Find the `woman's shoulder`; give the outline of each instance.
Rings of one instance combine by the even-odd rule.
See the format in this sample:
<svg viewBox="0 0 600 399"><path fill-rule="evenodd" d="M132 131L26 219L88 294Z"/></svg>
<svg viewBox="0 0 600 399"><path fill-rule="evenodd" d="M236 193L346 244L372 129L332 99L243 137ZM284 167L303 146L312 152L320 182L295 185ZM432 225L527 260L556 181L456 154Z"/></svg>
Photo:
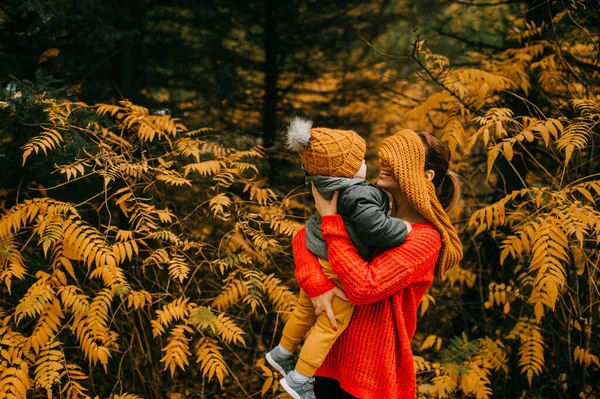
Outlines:
<svg viewBox="0 0 600 399"><path fill-rule="evenodd" d="M436 227L431 223L427 221L412 224L412 230L409 236L414 233L414 236L424 239L431 238L435 238L441 242L441 235Z"/></svg>

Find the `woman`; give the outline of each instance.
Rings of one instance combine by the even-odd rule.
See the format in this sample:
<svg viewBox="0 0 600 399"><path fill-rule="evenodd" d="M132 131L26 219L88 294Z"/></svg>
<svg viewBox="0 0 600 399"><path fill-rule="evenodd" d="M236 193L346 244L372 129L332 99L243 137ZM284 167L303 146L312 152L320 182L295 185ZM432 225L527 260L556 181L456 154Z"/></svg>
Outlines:
<svg viewBox="0 0 600 399"><path fill-rule="evenodd" d="M408 221L413 225L413 229L402 246L378 252L369 263L362 260L350 240L344 224L337 212L337 195L329 202L313 190L317 209L322 216L323 237L327 243L330 264L342 283L343 291L334 285L324 274L315 256L306 249L304 229L296 235L293 242L297 276L300 287L310 296L318 314L323 311L331 314L331 301L335 296L346 297L357 306L347 329L336 342L322 365L316 373L315 392L317 399L351 398L370 399L393 398L414 398L416 394L416 380L410 343L415 331L417 309L422 297L435 277L443 279L447 270L458 263L462 257L461 243L445 212L458 201L459 189L457 176L448 170L450 153L446 145L429 133L403 130L382 142L379 154L381 169L377 185L389 192L393 200L392 216Z"/></svg>

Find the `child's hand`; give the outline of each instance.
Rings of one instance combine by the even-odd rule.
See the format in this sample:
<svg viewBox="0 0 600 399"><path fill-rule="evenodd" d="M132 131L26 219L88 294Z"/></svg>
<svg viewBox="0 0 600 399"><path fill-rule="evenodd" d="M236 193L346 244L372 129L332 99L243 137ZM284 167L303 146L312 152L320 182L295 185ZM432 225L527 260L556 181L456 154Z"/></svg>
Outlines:
<svg viewBox="0 0 600 399"><path fill-rule="evenodd" d="M318 191L315 187L313 182L312 185L312 193L315 200L315 205L317 210L321 216L332 215L337 214L337 206L339 191L335 191L333 197L330 201L326 200Z"/></svg>

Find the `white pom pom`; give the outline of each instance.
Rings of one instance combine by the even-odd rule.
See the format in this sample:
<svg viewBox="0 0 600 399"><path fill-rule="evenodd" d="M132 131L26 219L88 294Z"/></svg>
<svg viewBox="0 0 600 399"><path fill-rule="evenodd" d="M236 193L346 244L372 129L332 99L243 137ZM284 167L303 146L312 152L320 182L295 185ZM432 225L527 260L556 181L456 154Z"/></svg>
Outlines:
<svg viewBox="0 0 600 399"><path fill-rule="evenodd" d="M291 122L288 128L287 133L287 146L290 150L298 152L302 151L308 147L310 143L310 132L312 125L312 121L299 117L295 117Z"/></svg>

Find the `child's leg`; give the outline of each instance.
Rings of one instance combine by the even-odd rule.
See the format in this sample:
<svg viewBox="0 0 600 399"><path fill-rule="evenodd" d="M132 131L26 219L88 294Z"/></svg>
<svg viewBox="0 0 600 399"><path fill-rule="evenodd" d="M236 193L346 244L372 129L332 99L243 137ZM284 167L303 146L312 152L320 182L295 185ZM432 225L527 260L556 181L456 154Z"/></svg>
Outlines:
<svg viewBox="0 0 600 399"><path fill-rule="evenodd" d="M317 317L315 314L315 310L309 297L304 291L301 291L298 299L298 303L295 309L286 323L282 333L282 337L280 343L282 347L291 352L295 352L311 327L315 324Z"/></svg>
<svg viewBox="0 0 600 399"><path fill-rule="evenodd" d="M317 318L315 325L306 339L299 355L299 359L296 365L296 371L307 377L312 377L317 369L324 361L335 340L339 337L349 324L354 309L354 305L338 297L334 297L332 301L332 307L337 323L337 331L334 331L325 312L321 313Z"/></svg>

